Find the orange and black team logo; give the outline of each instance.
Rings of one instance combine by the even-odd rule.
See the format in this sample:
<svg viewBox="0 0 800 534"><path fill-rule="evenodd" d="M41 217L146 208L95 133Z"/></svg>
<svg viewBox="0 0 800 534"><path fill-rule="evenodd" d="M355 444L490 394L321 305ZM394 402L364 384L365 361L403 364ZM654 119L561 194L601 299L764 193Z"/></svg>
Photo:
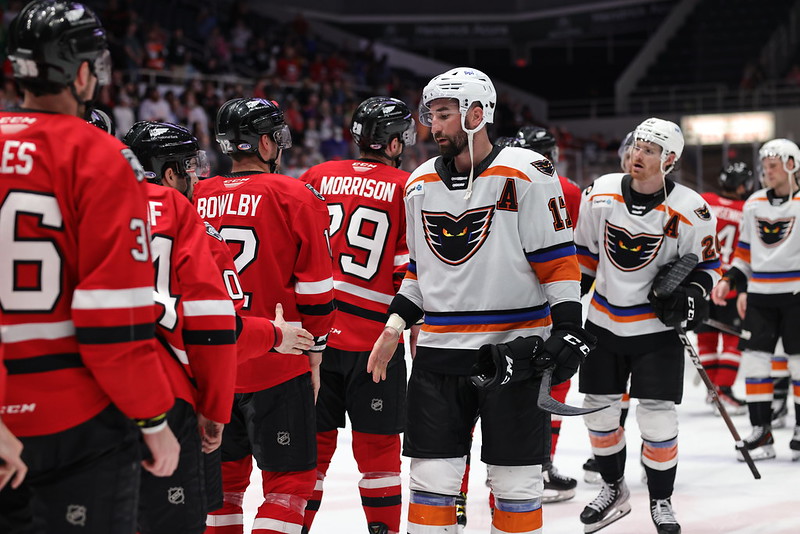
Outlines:
<svg viewBox="0 0 800 534"><path fill-rule="evenodd" d="M451 265L458 265L463 263L473 256L488 237L494 212L494 206L472 209L456 217L446 212L432 212L422 211L423 226L426 240L432 252L442 261Z"/></svg>
<svg viewBox="0 0 800 534"><path fill-rule="evenodd" d="M774 247L787 238L790 234L794 226L795 218L792 217L776 220L756 218L759 237L766 247Z"/></svg>
<svg viewBox="0 0 800 534"><path fill-rule="evenodd" d="M643 234L632 235L625 229L606 222L605 239L606 253L613 264L622 271L636 271L648 265L656 256L663 241L663 235Z"/></svg>
<svg viewBox="0 0 800 534"><path fill-rule="evenodd" d="M547 159L538 160L530 163L531 165L544 174L549 176L553 176L555 172L555 169L551 161Z"/></svg>
<svg viewBox="0 0 800 534"><path fill-rule="evenodd" d="M707 205L703 204L705 205L695 209L694 212L701 220L707 221L711 219L711 213Z"/></svg>

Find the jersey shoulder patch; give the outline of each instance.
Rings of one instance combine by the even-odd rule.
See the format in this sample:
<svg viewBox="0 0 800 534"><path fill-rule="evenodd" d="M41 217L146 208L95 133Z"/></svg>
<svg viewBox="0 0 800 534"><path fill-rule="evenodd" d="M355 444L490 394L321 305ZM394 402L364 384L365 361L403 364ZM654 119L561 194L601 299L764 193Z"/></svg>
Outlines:
<svg viewBox="0 0 800 534"><path fill-rule="evenodd" d="M305 187L308 188L320 201L325 201L325 197L310 184L306 182Z"/></svg>
<svg viewBox="0 0 800 534"><path fill-rule="evenodd" d="M210 236L222 242L223 238L219 232L208 222L207 221L203 221L206 229L206 233Z"/></svg>
<svg viewBox="0 0 800 534"><path fill-rule="evenodd" d="M545 158L545 159L535 161L530 163L532 166L544 174L549 176L553 176L555 172L555 169L553 165L549 160Z"/></svg>
<svg viewBox="0 0 800 534"><path fill-rule="evenodd" d="M698 208L694 209L694 213L702 220L707 221L711 219L711 213L707 205L705 204Z"/></svg>
<svg viewBox="0 0 800 534"><path fill-rule="evenodd" d="M121 150L122 155L126 158L134 173L138 182L143 182L145 175L145 171L143 167L134 153L130 148L125 148Z"/></svg>

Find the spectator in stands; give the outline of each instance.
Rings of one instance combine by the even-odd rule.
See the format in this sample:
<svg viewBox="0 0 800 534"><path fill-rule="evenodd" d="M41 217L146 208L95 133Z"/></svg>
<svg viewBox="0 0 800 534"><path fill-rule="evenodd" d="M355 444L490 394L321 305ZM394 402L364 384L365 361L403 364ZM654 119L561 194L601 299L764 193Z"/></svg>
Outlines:
<svg viewBox="0 0 800 534"><path fill-rule="evenodd" d="M148 121L174 122L173 113L168 102L162 96L157 86L148 86L144 98L139 107L139 120Z"/></svg>

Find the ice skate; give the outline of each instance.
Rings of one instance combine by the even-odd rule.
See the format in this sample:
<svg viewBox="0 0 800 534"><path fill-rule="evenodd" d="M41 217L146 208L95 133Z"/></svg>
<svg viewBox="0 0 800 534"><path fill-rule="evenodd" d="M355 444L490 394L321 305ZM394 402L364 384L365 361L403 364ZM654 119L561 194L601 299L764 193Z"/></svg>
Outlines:
<svg viewBox="0 0 800 534"><path fill-rule="evenodd" d="M789 445L792 452L792 460L796 461L800 460L800 426L795 426L793 437Z"/></svg>
<svg viewBox="0 0 800 534"><path fill-rule="evenodd" d="M588 505L584 509L579 518L584 525L584 533L593 533L618 520L630 513L631 509L629 501L630 493L622 477L617 482L609 484L603 481L599 495Z"/></svg>
<svg viewBox="0 0 800 534"><path fill-rule="evenodd" d="M456 509L457 529L458 533L463 533L465 528L467 524L467 517L466 508L467 494L464 492L460 492L455 501Z"/></svg>
<svg viewBox="0 0 800 534"><path fill-rule="evenodd" d="M771 431L771 427L767 426L755 426L750 436L743 440L745 447L749 452L752 459L755 461L775 458L774 441ZM741 451L737 450L737 457L739 461L745 461Z"/></svg>
<svg viewBox="0 0 800 534"><path fill-rule="evenodd" d="M560 474L555 466L549 464L543 471L544 487L544 491L542 499L542 503L551 503L564 501L575 497L575 489L577 485L577 481L573 478Z"/></svg>
<svg viewBox="0 0 800 534"><path fill-rule="evenodd" d="M745 401L736 397L733 392L731 386L717 386L717 394L721 402L729 415L742 415L747 413L747 405ZM715 414L716 415L720 415L716 405L712 404L712 408Z"/></svg>
<svg viewBox="0 0 800 534"><path fill-rule="evenodd" d="M657 529L657 534L681 534L681 528L676 519L671 503L671 499L650 499L650 509L651 517Z"/></svg>
<svg viewBox="0 0 800 534"><path fill-rule="evenodd" d="M591 457L583 464L584 476L584 481L589 484L594 485L599 485L602 480L597 463L596 457Z"/></svg>

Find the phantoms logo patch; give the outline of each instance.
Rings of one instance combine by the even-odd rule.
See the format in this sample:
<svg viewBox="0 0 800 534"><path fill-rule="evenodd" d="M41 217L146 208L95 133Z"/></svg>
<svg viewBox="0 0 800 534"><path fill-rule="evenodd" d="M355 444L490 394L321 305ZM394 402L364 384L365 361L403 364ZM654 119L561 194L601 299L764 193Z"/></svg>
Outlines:
<svg viewBox="0 0 800 534"><path fill-rule="evenodd" d="M756 219L758 226L758 233L761 240L767 247L772 247L777 245L788 237L792 230L794 225L795 220L794 216L789 218L775 220L760 218Z"/></svg>
<svg viewBox="0 0 800 534"><path fill-rule="evenodd" d="M642 268L651 262L659 250L663 240L663 235L640 234L632 235L625 229L606 222L605 240L606 251L609 258L616 267L623 271L634 271Z"/></svg>
<svg viewBox="0 0 800 534"><path fill-rule="evenodd" d="M430 212L422 211L423 224L426 240L433 253L442 261L451 265L458 265L463 263L476 253L490 233L490 227L494 212L494 206L474 209L457 216L452 215L446 212Z"/></svg>

